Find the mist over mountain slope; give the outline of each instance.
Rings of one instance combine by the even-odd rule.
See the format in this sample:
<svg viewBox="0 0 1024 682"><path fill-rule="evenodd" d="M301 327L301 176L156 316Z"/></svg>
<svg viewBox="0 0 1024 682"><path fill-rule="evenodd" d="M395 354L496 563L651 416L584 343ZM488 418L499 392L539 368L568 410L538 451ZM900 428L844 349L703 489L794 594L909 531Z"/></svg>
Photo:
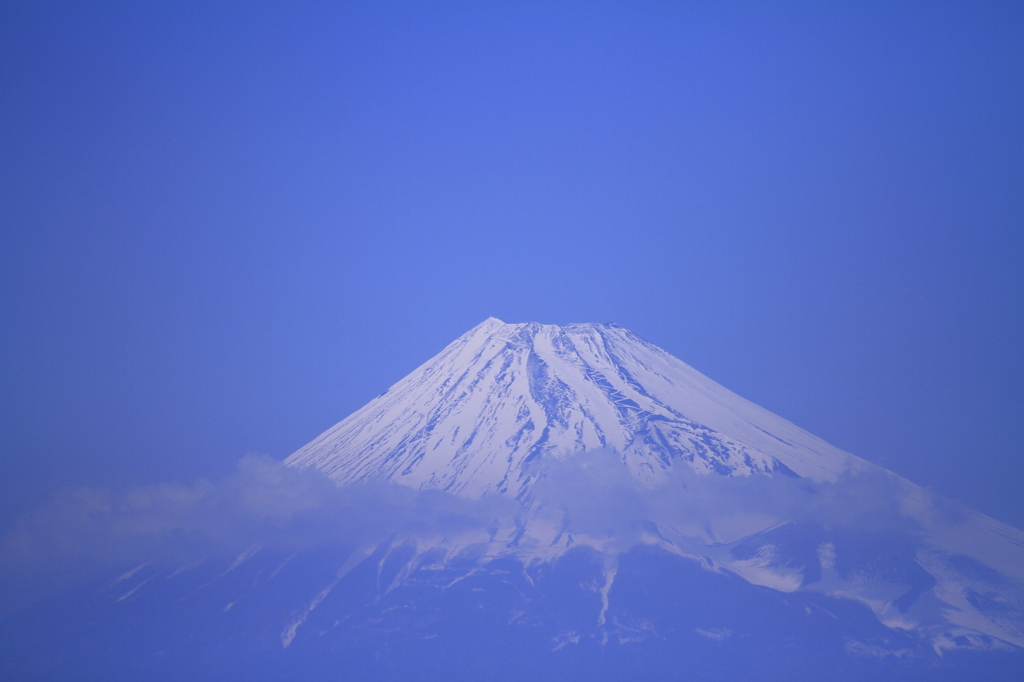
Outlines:
<svg viewBox="0 0 1024 682"><path fill-rule="evenodd" d="M156 660L167 661L167 678L219 679L243 669L251 679L481 679L618 679L643 674L699 679L859 679L902 680L1017 679L1024 670L1024 533L942 499L893 474L830 445L716 384L672 356L617 325L505 324L490 317L361 409L280 463L250 458L233 478L186 487L155 487L106 496L80 495L26 521L3 545L11 557L113 556L107 575L7 618L0 627L3 655L18 671L60 677L71 668L112 679L126 679ZM61 652L41 667L41 650Z"/></svg>

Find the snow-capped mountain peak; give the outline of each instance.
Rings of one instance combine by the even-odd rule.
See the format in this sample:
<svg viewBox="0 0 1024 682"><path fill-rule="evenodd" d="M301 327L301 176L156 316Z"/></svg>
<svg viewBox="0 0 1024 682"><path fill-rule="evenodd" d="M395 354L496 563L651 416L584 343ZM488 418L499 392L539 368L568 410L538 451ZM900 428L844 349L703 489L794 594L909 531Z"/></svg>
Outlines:
<svg viewBox="0 0 1024 682"><path fill-rule="evenodd" d="M435 488L471 496L492 492L523 496L534 480L532 462L598 449L616 451L633 474L642 480L654 480L671 467L688 466L698 471L732 476L788 474L829 481L857 460L785 420L737 396L669 354L616 324L507 324L492 317L471 329L387 391L292 455L287 461L290 465L318 467L340 483L380 478L420 488Z"/></svg>

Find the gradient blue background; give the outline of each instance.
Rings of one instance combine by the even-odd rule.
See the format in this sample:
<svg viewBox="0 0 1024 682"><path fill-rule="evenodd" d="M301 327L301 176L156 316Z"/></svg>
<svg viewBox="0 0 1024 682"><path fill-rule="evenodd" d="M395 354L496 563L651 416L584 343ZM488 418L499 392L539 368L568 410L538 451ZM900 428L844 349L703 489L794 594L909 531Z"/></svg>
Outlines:
<svg viewBox="0 0 1024 682"><path fill-rule="evenodd" d="M2 220L2 460L0 519L4 525L62 485L187 481L228 471L248 451L285 457L491 314L509 322L616 321L686 361L716 381L837 445L1020 528L1024 523L1024 13L1022 3L519 3L209 4L4 2L0 9Z"/></svg>

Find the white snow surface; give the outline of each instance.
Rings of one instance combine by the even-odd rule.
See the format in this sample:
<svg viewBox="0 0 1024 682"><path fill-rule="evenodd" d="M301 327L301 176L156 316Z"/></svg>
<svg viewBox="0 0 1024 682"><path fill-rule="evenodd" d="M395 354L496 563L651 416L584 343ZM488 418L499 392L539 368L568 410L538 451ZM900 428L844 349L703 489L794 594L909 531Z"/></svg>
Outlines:
<svg viewBox="0 0 1024 682"><path fill-rule="evenodd" d="M285 462L296 467L317 467L339 483L381 478L417 488L434 488L472 497L494 492L523 497L536 479L530 461L600 449L618 452L631 472L641 480L654 481L670 467L688 466L699 472L733 476L793 474L817 481L833 481L839 473L867 464L728 390L661 349L614 324L508 324L491 317L466 333L387 391L290 456Z"/></svg>

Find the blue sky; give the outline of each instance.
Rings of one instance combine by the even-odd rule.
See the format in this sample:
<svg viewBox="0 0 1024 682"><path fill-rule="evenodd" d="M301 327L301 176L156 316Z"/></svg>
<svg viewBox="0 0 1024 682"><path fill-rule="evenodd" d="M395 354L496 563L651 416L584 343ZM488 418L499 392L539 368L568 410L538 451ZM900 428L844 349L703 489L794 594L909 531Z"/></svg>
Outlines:
<svg viewBox="0 0 1024 682"><path fill-rule="evenodd" d="M1024 11L1018 3L682 3L9 3L0 8L0 218L2 383L0 513L3 525L63 485L187 481L228 471L250 451L282 458L357 408L489 315L511 322L617 321L735 391L837 445L1004 521L1024 528L1024 359Z"/></svg>

